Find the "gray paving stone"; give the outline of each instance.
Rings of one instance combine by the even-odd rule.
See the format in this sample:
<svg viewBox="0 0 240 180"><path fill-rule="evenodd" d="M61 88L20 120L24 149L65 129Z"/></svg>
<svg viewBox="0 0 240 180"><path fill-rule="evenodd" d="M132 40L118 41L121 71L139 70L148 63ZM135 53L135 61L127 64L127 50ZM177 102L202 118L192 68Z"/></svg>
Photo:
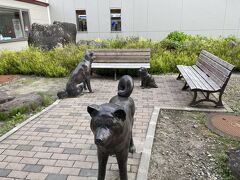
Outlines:
<svg viewBox="0 0 240 180"><path fill-rule="evenodd" d="M28 151L32 150L34 146L32 145L19 145L14 149L17 150Z"/></svg>
<svg viewBox="0 0 240 180"><path fill-rule="evenodd" d="M40 172L42 171L40 170L42 170L44 166L42 165L38 165L26 164L24 168L23 167L23 171L32 172L37 172L35 173Z"/></svg>
<svg viewBox="0 0 240 180"><path fill-rule="evenodd" d="M64 149L63 153L68 154L75 154L79 155L81 151L81 149L79 148L64 148Z"/></svg>
<svg viewBox="0 0 240 180"><path fill-rule="evenodd" d="M53 174L49 174L46 178L45 180L66 180L68 176L66 175Z"/></svg>
<svg viewBox="0 0 240 180"><path fill-rule="evenodd" d="M92 169L81 169L79 175L79 176L88 177L97 177L98 173L98 170Z"/></svg>
<svg viewBox="0 0 240 180"><path fill-rule="evenodd" d="M69 130L73 128L73 126L71 125L59 125L58 129L60 129Z"/></svg>
<svg viewBox="0 0 240 180"><path fill-rule="evenodd" d="M49 128L42 127L38 127L33 131L38 132L49 132Z"/></svg>
<svg viewBox="0 0 240 180"><path fill-rule="evenodd" d="M59 147L61 143L59 142L50 141L46 141L43 145L43 147Z"/></svg>
<svg viewBox="0 0 240 180"><path fill-rule="evenodd" d="M4 169L0 168L0 177L7 177L10 173L12 170L8 169Z"/></svg>

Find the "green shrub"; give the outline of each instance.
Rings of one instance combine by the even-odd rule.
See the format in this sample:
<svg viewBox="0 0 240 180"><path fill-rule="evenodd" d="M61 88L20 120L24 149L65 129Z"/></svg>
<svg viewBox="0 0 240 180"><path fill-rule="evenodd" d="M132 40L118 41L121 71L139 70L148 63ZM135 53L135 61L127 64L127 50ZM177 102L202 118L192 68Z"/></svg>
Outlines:
<svg viewBox="0 0 240 180"><path fill-rule="evenodd" d="M161 41L156 41L156 42L139 37L132 37L122 38L118 37L115 39L104 40L98 39L89 45L75 46L77 45L68 45L63 48L58 48L48 51L43 51L37 48L31 47L28 48L19 52L7 51L0 52L0 74L24 74L28 75L32 74L40 76L55 77L59 77L68 76L74 69L77 65L87 49L91 49L100 48L97 44L101 43L108 48L150 48L151 50L150 64L151 64L150 72L155 74L176 72L176 65L180 64L187 65L191 65L195 63L198 55L202 49L204 49L210 52L236 66L235 70L240 72L240 40L234 36L230 36L226 38L209 38L202 36L193 36L187 35L182 32L175 31L169 34L166 38ZM119 70L118 75L125 74L138 75L137 71L133 70ZM97 70L96 72L102 75L108 75L112 76L114 72L113 70ZM238 44L234 46L229 45L233 41Z"/></svg>

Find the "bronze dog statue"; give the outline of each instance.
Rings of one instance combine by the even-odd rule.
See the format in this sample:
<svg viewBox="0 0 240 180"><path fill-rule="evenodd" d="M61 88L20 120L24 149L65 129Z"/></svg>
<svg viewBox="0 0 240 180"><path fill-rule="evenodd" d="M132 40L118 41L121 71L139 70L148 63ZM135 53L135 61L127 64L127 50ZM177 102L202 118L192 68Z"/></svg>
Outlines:
<svg viewBox="0 0 240 180"><path fill-rule="evenodd" d="M60 99L68 97L75 97L81 94L83 90L84 87L85 91L88 87L89 92L92 92L91 83L90 85L91 69L91 65L95 57L92 51L87 51L84 56L81 60L80 62L73 72L72 72L66 85L66 90L58 92L57 95Z"/></svg>
<svg viewBox="0 0 240 180"><path fill-rule="evenodd" d="M106 167L109 155L115 154L118 162L120 177L121 180L128 180L127 171L127 166L128 152L132 153L136 151L133 141L132 135L132 131L135 109L135 105L133 100L130 96L133 90L134 85L131 76L125 75L119 80L118 91L118 95L111 98L110 102L100 105L96 105L94 104L87 107L87 110L91 117L91 121L90 126L92 131L94 135L95 143L97 145L98 161L99 164L98 169L98 180L104 180L106 171Z"/></svg>
<svg viewBox="0 0 240 180"><path fill-rule="evenodd" d="M139 87L146 88L158 88L158 87L154 79L151 74L149 74L146 68L142 67L139 69L141 80L141 86Z"/></svg>

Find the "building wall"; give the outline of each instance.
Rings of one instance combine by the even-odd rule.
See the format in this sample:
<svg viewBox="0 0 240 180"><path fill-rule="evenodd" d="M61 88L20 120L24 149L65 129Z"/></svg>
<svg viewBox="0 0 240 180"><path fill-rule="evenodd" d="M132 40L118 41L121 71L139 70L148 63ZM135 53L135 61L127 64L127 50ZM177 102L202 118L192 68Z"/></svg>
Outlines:
<svg viewBox="0 0 240 180"><path fill-rule="evenodd" d="M3 7L8 7L17 8L28 9L29 11L30 23L36 23L45 24L49 24L49 21L47 7L45 7L28 3L21 2L13 0L0 0L0 6ZM23 48L27 47L27 41L25 40L26 41L17 42L1 43L0 41L0 50L6 49L15 50L19 50ZM45 0L41 0L44 2L45 2Z"/></svg>
<svg viewBox="0 0 240 180"><path fill-rule="evenodd" d="M79 10L83 9L86 10L87 18L88 32L86 33L79 32L77 38L82 39L109 38L120 36L141 36L155 40L164 38L169 32L176 31L182 31L191 34L199 34L213 37L233 35L240 37L240 0L156 0L56 0L49 0L50 5L51 19L52 21L56 20L70 22L76 24L76 17L75 10ZM114 33L110 31L110 8L121 8L122 31L119 33Z"/></svg>

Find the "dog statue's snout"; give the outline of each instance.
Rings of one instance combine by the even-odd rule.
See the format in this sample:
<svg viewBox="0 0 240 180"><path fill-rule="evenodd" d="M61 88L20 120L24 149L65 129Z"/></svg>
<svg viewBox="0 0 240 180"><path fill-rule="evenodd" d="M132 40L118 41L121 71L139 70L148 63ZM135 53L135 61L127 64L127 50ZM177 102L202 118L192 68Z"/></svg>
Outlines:
<svg viewBox="0 0 240 180"><path fill-rule="evenodd" d="M95 144L98 145L102 145L103 144L103 140L101 139L95 139Z"/></svg>

